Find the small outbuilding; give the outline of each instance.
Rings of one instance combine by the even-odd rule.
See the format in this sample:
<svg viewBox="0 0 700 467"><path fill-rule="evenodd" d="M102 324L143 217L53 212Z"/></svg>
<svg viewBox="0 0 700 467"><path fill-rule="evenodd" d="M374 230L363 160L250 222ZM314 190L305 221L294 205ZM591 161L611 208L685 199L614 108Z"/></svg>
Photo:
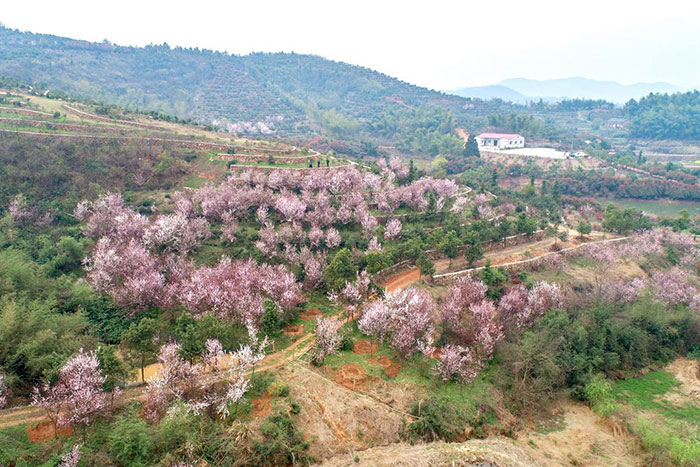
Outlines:
<svg viewBox="0 0 700 467"><path fill-rule="evenodd" d="M475 137L479 146L485 148L507 149L524 148L525 144L524 137L518 134L496 133L483 133Z"/></svg>

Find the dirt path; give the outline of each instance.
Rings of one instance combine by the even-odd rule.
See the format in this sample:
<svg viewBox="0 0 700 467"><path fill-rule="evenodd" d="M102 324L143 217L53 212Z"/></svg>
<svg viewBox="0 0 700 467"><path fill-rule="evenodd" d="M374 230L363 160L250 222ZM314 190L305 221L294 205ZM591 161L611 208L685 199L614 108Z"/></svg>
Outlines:
<svg viewBox="0 0 700 467"><path fill-rule="evenodd" d="M298 359L311 349L315 342L315 333L305 333L290 346L277 352L267 355L250 373L274 370ZM43 410L30 406L8 409L0 411L0 428L9 427L25 423L33 423L47 420L43 414ZM121 404L142 397L145 391L142 386L131 386L124 390L116 403ZM143 368L147 380L157 375L161 367L160 363L156 363ZM140 368L134 371L135 377L130 384L142 384ZM339 322L339 326L343 325L348 319Z"/></svg>
<svg viewBox="0 0 700 467"><path fill-rule="evenodd" d="M550 247L554 244L554 240L550 238L542 240L492 251L485 253L484 259L490 259L492 266L498 266L525 258L525 252L529 251L535 254L529 258L533 259L551 253ZM404 288L420 280L421 276L418 267L413 267L390 277L380 284L388 292L393 292ZM462 256L453 260L445 259L441 259L434 262L436 274L444 273L456 266L466 263ZM574 231L569 230L569 237L573 239L563 245L579 245L573 235L579 235ZM602 238L604 234L600 232L590 234L589 238L596 240Z"/></svg>
<svg viewBox="0 0 700 467"><path fill-rule="evenodd" d="M307 333L302 336L291 346L277 352L267 355L258 366L254 368L253 372L269 371L276 369L296 360L302 356L312 347L315 342L314 333ZM7 409L0 412L0 428L4 428L22 424L38 422L47 420L42 410L31 406L27 406L19 408ZM121 404L141 397L145 392L143 387L132 387L123 390L125 391L116 403ZM153 364L145 368L146 379L156 376L160 368L160 364ZM138 368L136 378L132 380L132 384L137 384L141 383L141 372Z"/></svg>

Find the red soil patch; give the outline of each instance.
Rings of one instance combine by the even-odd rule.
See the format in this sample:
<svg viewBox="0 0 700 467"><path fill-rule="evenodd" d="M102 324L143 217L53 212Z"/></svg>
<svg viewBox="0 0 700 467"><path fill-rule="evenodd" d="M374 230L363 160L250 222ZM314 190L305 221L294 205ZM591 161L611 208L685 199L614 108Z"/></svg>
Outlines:
<svg viewBox="0 0 700 467"><path fill-rule="evenodd" d="M26 430L29 440L34 443L46 441L54 438L54 429L53 425L49 420L44 422L41 422L35 425L29 424L27 425ZM73 434L73 429L70 425L66 427L59 427L57 431L59 437L62 436L68 436Z"/></svg>
<svg viewBox="0 0 700 467"><path fill-rule="evenodd" d="M267 416L271 411L271 401L272 397L270 394L266 394L258 398L253 398L252 401L253 406L252 415L253 418L257 418Z"/></svg>
<svg viewBox="0 0 700 467"><path fill-rule="evenodd" d="M361 340L354 343L353 348L353 352L357 354L370 354L376 352L378 349L378 343L367 340Z"/></svg>
<svg viewBox="0 0 700 467"><path fill-rule="evenodd" d="M298 324L296 325L291 325L284 328L284 334L288 336L299 336L304 334L305 333L305 329L303 325Z"/></svg>
<svg viewBox="0 0 700 467"><path fill-rule="evenodd" d="M349 389L353 390L360 389L368 383L370 379L367 375L363 367L357 364L346 364L338 368L333 375L333 378L335 382Z"/></svg>
<svg viewBox="0 0 700 467"><path fill-rule="evenodd" d="M420 270L416 267L395 275L388 278L384 283L380 284L385 288L386 292L393 292L401 289L421 279Z"/></svg>
<svg viewBox="0 0 700 467"><path fill-rule="evenodd" d="M321 311L317 309L305 309L300 312L300 317L303 321L314 320L318 317L322 315Z"/></svg>
<svg viewBox="0 0 700 467"><path fill-rule="evenodd" d="M387 357L379 356L381 357L373 357L369 359L369 362L374 363L380 365L383 369L386 376L392 379L397 376L401 368L399 364Z"/></svg>

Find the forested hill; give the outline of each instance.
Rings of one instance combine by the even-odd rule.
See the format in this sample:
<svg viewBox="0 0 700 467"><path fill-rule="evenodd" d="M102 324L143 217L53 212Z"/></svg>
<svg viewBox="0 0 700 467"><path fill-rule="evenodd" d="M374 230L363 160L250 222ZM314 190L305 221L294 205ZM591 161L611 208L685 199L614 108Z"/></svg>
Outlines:
<svg viewBox="0 0 700 467"><path fill-rule="evenodd" d="M632 135L646 138L665 139L700 139L700 92L696 90L691 92L670 94L652 94L638 100L631 100L625 105L625 109L629 116L631 121L630 131Z"/></svg>
<svg viewBox="0 0 700 467"><path fill-rule="evenodd" d="M140 47L122 47L107 42L94 43L49 35L28 33L0 27L0 75L17 79L86 98L134 109L155 110L183 118L193 118L206 124L218 119L223 122L242 122L254 130L269 127L286 132L301 132L318 125L341 133L386 110L431 105L439 105L461 113L467 100L409 84L366 68L328 60L317 56L279 53L239 56L199 49L171 48L167 45Z"/></svg>

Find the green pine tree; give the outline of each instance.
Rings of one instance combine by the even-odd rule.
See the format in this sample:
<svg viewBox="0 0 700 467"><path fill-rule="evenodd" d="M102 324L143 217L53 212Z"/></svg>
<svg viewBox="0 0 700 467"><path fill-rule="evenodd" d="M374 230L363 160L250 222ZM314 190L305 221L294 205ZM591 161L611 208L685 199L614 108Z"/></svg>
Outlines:
<svg viewBox="0 0 700 467"><path fill-rule="evenodd" d="M478 145L474 136L471 133L464 145L463 155L466 157L480 157L480 153Z"/></svg>

